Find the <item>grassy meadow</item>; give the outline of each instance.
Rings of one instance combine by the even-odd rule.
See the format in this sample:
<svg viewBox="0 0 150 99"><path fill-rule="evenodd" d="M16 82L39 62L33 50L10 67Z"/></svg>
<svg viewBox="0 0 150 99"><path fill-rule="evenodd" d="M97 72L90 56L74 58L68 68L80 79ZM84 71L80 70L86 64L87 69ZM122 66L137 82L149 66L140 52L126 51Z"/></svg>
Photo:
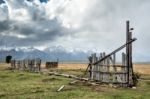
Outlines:
<svg viewBox="0 0 150 99"><path fill-rule="evenodd" d="M1 64L0 67L0 99L150 99L150 75L148 74L142 74L141 79L140 77L138 85L135 89L127 88L113 88L109 85L90 85L86 83L80 81L73 85L69 84L71 81L75 81L73 79L55 76L53 75L49 76L48 74L44 73L33 73L21 71L15 71L6 69L7 65L5 64ZM76 76L83 74L84 68L80 68L75 69L75 64L73 68L65 67L67 68L66 70L63 63L63 67L59 65L58 69L47 70L50 71L54 71L71 74L78 75ZM65 86L60 92L57 92L57 89L61 87L62 85L66 85ZM76 65L78 66L80 67L80 65Z"/></svg>

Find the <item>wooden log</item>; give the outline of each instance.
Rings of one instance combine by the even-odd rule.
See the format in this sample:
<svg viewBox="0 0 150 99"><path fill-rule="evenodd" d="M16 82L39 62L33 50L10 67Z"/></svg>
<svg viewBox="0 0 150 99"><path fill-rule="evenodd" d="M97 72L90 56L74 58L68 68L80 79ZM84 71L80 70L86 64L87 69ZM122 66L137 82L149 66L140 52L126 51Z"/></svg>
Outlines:
<svg viewBox="0 0 150 99"><path fill-rule="evenodd" d="M89 79L88 78L84 78L78 77L74 75L62 74L63 73L52 72L48 72L49 75L61 76L69 78L71 78L83 81L88 81Z"/></svg>
<svg viewBox="0 0 150 99"><path fill-rule="evenodd" d="M75 80L69 83L69 84L73 85L74 84L80 80Z"/></svg>

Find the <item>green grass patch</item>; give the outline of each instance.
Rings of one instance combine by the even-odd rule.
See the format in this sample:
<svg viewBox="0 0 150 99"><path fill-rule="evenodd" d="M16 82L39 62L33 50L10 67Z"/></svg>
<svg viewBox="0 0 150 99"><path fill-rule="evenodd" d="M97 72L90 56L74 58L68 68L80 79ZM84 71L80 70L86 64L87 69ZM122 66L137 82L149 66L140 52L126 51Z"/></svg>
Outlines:
<svg viewBox="0 0 150 99"><path fill-rule="evenodd" d="M0 98L3 99L149 99L150 95L150 83L149 81L150 75L142 76L142 80L141 78L136 89L124 88L113 88L107 85L92 86L84 83L83 82L79 82L73 85L70 85L69 82L73 81L73 79L61 77L59 76L51 76L44 74L19 71L5 70L0 70ZM64 73L79 75L83 73L83 71L75 70L56 70L56 71ZM66 85L65 86L60 92L57 92L57 89L61 87L62 85Z"/></svg>

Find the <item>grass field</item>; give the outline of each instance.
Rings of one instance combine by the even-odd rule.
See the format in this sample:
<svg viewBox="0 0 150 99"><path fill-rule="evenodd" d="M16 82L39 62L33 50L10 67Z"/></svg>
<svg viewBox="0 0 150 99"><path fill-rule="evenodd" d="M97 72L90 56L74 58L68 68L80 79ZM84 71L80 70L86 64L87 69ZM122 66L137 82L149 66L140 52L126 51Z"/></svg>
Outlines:
<svg viewBox="0 0 150 99"><path fill-rule="evenodd" d="M73 85L70 85L69 82L73 81L73 79L55 76L50 76L46 74L34 73L19 71L6 70L7 65L1 63L0 68L0 99L150 99L150 75L148 75L150 70L147 71L147 70L146 66L142 71L140 66L136 66L135 70L139 69L141 73L142 73L145 69L148 74L144 73L139 81L138 85L136 89L124 88L113 88L109 85L90 85L86 83L80 82L77 83ZM84 67L80 68L85 64L71 65L73 64L59 64L59 68L57 69L53 69L53 70L60 72L72 74L77 75L81 75L83 72ZM65 87L59 92L56 91L60 86L65 85Z"/></svg>
<svg viewBox="0 0 150 99"><path fill-rule="evenodd" d="M134 71L139 73L142 74L149 74L150 76L150 64L134 64L133 67ZM59 64L59 67L57 68L64 69L86 69L88 65L89 64Z"/></svg>

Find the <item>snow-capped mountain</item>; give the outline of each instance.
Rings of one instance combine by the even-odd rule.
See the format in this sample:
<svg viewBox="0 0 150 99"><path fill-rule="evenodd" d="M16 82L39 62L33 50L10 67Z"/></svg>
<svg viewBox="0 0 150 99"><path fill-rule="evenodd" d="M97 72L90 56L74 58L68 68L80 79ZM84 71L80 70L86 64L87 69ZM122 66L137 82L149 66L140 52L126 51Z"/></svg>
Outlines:
<svg viewBox="0 0 150 99"><path fill-rule="evenodd" d="M61 46L54 46L46 48L43 50L39 50L37 49L32 47L28 48L10 48L6 50L7 49L1 49L0 52L0 60L5 60L5 58L7 55L11 55L13 58L14 59L27 59L40 58L44 61L56 61L58 59L63 62L65 61L69 62L70 61L74 62L79 61L87 61L87 58L89 54L85 52L81 51L73 50L75 51L68 51L64 48Z"/></svg>
<svg viewBox="0 0 150 99"><path fill-rule="evenodd" d="M6 49L0 50L0 58L2 59L3 58L4 59L7 55L11 55L13 58L14 59L27 59L40 58L44 60L45 60L49 59L49 55L48 55L44 52L34 48L10 48L12 49L7 50L9 49L5 50Z"/></svg>
<svg viewBox="0 0 150 99"><path fill-rule="evenodd" d="M55 47L57 46L52 46L54 47L49 47L45 49L44 48L44 52L48 54L51 58L52 59L58 59L64 61L69 61L67 60L76 61L83 60L83 61L87 60L88 54L88 53L81 51L73 50L75 51L68 51L64 48L61 46Z"/></svg>

